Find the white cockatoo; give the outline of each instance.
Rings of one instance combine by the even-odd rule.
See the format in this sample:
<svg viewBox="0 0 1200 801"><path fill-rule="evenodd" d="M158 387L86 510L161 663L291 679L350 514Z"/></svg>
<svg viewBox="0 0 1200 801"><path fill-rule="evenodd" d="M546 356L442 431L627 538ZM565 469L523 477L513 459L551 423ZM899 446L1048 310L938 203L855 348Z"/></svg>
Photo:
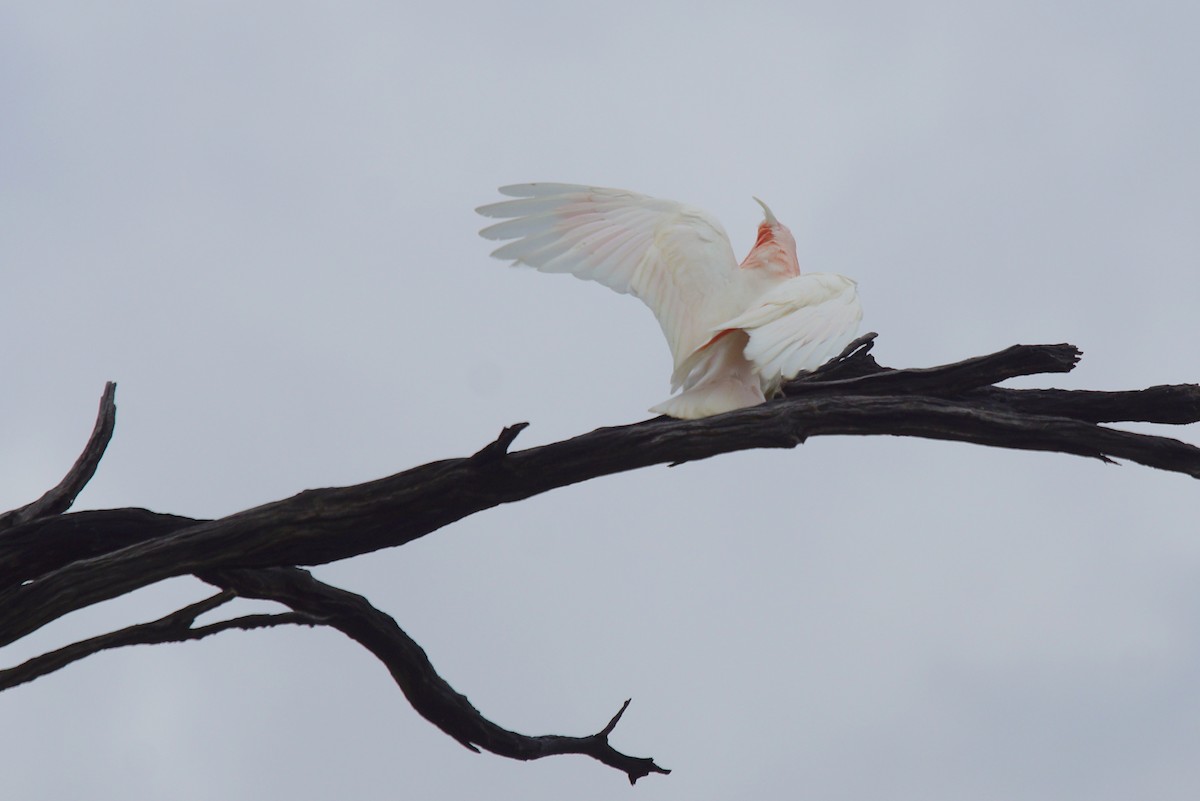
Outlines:
<svg viewBox="0 0 1200 801"><path fill-rule="evenodd" d="M739 266L725 230L713 216L693 207L624 190L554 183L532 183L500 187L501 194L516 198L477 208L482 216L505 219L480 231L483 238L509 241L491 255L551 273L568 273L637 297L654 313L668 342L675 363L670 385L678 394L651 408L652 412L690 420L759 404L777 392L781 383L834 357L855 337L862 314L854 281L836 274L800 273L794 237L761 200L756 199L765 215L753 247Z"/></svg>

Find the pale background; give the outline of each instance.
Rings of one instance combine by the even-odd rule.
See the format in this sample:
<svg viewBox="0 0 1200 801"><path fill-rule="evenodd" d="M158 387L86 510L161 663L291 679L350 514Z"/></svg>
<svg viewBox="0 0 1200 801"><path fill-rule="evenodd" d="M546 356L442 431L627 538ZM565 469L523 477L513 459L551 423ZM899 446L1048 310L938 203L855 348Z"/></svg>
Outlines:
<svg viewBox="0 0 1200 801"><path fill-rule="evenodd" d="M693 203L723 219L739 254L751 245L762 196L798 236L802 267L856 277L883 364L924 367L1023 343L1072 341L1087 352L1076 373L1017 384L1117 389L1200 380L1196 311L1200 293L1200 6L1190 2L947 2L4 3L0 8L0 507L20 506L57 482L85 442L105 380L119 381L117 436L77 509L131 506L211 518L319 486L351 484L478 449L508 423L530 421L518 448L641 419L668 391L669 356L652 317L636 302L583 282L511 269L489 258L474 211L500 184L544 179L618 186ZM3 797L17 799L729 799L1193 799L1200 790L1200 538L1194 480L1141 467L918 440L825 438L787 452L751 452L606 478L478 515L405 547L317 569L318 577L367 595L424 645L438 669L494 721L526 733L590 734L633 696L613 744L674 769L629 788L623 775L579 756L523 763L470 753L414 714L379 663L338 633L303 629L227 634L201 643L110 652L0 696ZM4 665L65 641L158 616L209 591L182 578L66 619L2 653Z"/></svg>

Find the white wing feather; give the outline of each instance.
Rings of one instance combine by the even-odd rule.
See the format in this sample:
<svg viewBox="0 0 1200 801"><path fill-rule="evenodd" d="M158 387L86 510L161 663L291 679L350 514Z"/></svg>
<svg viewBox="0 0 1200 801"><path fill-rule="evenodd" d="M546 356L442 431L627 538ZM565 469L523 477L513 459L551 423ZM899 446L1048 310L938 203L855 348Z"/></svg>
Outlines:
<svg viewBox="0 0 1200 801"><path fill-rule="evenodd" d="M721 324L719 329L743 329L750 337L743 353L768 386L777 386L780 381L793 378L801 371L815 369L839 353L856 336L862 313L854 280L833 274L806 274L783 282L763 295L742 314Z"/></svg>
<svg viewBox="0 0 1200 801"><path fill-rule="evenodd" d="M494 251L494 256L548 272L563 272L602 284L618 292L630 294L642 300L656 316L669 344L676 368L713 337L713 327L746 308L737 291L727 291L739 278L739 268L727 236L720 223L700 209L623 190L576 185L535 183L501 187L501 193L518 199L483 206L476 210L484 216L507 219L480 231L485 238L511 241Z"/></svg>

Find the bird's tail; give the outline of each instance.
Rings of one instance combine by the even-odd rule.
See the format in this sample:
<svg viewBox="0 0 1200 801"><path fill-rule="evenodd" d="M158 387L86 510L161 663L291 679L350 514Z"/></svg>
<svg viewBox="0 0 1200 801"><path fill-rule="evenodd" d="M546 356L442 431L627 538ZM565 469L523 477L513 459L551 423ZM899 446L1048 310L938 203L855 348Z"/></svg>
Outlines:
<svg viewBox="0 0 1200 801"><path fill-rule="evenodd" d="M715 337L685 362L686 376L675 378L683 392L651 408L651 412L683 419L696 419L763 403L764 398L759 377L755 373L753 366L743 355L743 350L748 342L748 335L743 331L734 330Z"/></svg>
<svg viewBox="0 0 1200 801"><path fill-rule="evenodd" d="M749 383L737 378L722 378L699 384L653 407L648 411L682 419L696 419L764 403L764 396L756 380Z"/></svg>

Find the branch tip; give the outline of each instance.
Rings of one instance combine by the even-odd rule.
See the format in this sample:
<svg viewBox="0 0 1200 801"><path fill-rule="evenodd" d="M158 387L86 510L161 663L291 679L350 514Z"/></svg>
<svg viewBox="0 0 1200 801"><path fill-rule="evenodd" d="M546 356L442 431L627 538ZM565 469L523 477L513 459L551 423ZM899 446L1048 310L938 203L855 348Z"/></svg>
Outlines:
<svg viewBox="0 0 1200 801"><path fill-rule="evenodd" d="M116 383L109 380L105 385L93 430L82 452L61 482L32 503L0 515L0 531L14 527L40 518L61 515L72 506L76 498L93 476L110 441L115 427L116 407L115 401Z"/></svg>
<svg viewBox="0 0 1200 801"><path fill-rule="evenodd" d="M606 740L615 728L615 727L622 717L631 702L631 698L625 700L622 706L603 729L596 735Z"/></svg>
<svg viewBox="0 0 1200 801"><path fill-rule="evenodd" d="M812 371L808 376L815 376L830 372L849 360L866 356L873 349L874 341L879 335L875 332L869 332L858 337L845 346L840 353Z"/></svg>
<svg viewBox="0 0 1200 801"><path fill-rule="evenodd" d="M479 465L485 465L499 461L508 455L508 450L512 443L521 432L529 426L529 422L519 422L504 428L495 440L474 454L471 458L472 462Z"/></svg>
<svg viewBox="0 0 1200 801"><path fill-rule="evenodd" d="M874 341L879 336L877 332L867 332L854 340L845 347L840 357L847 357L858 350L869 351L873 348Z"/></svg>

